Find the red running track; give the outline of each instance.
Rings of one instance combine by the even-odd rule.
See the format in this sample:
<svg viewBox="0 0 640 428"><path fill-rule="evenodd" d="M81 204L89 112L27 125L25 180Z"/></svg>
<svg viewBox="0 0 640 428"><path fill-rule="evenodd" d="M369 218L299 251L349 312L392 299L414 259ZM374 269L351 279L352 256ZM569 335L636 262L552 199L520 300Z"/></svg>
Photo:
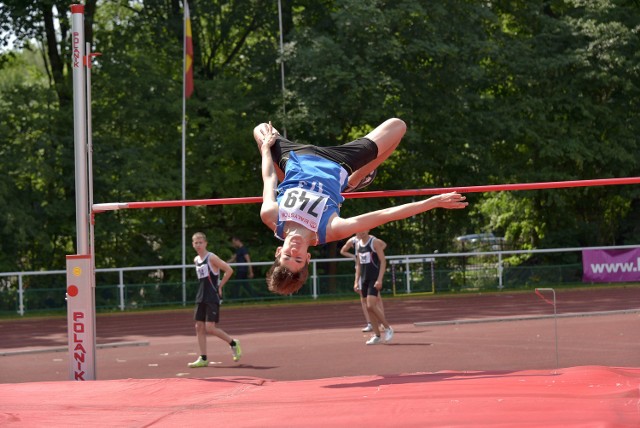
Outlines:
<svg viewBox="0 0 640 428"><path fill-rule="evenodd" d="M359 302L259 307L223 308L221 327L242 341L244 353L241 363L233 363L227 346L216 338L209 338L210 368L188 369L186 363L196 358L197 350L190 309L160 313L100 315L97 320L98 345L129 341L149 342L144 346L99 348L96 354L98 382L68 382L67 352L53 352L66 344L66 319L2 321L0 327L3 337L0 364L0 426L66 426L77 424L96 426L170 426L201 423L203 416L215 424L242 426L536 426L545 427L640 426L640 287L557 291L559 370L556 366L554 318L527 319L532 316L552 316L553 308L532 292L414 299L386 299L384 308L397 333L389 345L365 346ZM453 320L485 318L488 322L455 324Z"/></svg>

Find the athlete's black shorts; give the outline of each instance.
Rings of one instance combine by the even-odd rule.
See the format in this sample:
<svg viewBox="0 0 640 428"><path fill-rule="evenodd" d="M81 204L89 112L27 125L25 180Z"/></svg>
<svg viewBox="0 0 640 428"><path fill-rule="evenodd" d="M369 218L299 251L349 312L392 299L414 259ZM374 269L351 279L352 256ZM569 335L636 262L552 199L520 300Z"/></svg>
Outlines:
<svg viewBox="0 0 640 428"><path fill-rule="evenodd" d="M369 295L374 296L378 296L378 291L375 287L375 281L368 281L366 282L361 282L360 287L361 295L365 298Z"/></svg>
<svg viewBox="0 0 640 428"><path fill-rule="evenodd" d="M378 155L378 147L373 141L367 138L362 138L339 146L321 147L310 145L304 145L296 143L286 139L279 135L271 149L272 158L283 172L286 168L286 163L289 158L289 153L292 151L298 154L312 154L335 162L344 168L349 175L375 159Z"/></svg>
<svg viewBox="0 0 640 428"><path fill-rule="evenodd" d="M198 303L195 309L194 314L194 321L210 322L219 323L220 310L219 309L220 307L218 303Z"/></svg>

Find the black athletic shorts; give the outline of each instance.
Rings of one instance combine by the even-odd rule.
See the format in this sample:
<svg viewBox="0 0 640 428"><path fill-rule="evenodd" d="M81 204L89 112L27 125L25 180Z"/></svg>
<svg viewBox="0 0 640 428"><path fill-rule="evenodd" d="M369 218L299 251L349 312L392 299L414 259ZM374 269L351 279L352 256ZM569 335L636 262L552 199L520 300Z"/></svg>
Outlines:
<svg viewBox="0 0 640 428"><path fill-rule="evenodd" d="M360 284L361 293L362 297L366 298L369 295L374 296L378 296L378 291L375 287L375 281L368 281Z"/></svg>
<svg viewBox="0 0 640 428"><path fill-rule="evenodd" d="M289 158L289 153L292 151L298 154L311 154L319 156L337 163L345 169L349 175L375 159L378 155L378 147L373 141L367 138L362 138L339 146L321 147L310 145L304 145L296 143L286 139L279 135L271 149L272 158L283 172L286 168L286 163Z"/></svg>
<svg viewBox="0 0 640 428"><path fill-rule="evenodd" d="M220 307L218 303L198 303L195 309L194 314L194 321L210 322L219 323L220 310L219 309Z"/></svg>

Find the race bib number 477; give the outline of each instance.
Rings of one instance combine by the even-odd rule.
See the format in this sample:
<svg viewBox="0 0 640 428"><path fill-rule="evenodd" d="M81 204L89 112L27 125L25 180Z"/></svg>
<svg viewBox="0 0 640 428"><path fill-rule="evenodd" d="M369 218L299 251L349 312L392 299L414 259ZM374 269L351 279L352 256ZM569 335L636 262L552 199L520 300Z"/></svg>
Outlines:
<svg viewBox="0 0 640 428"><path fill-rule="evenodd" d="M328 199L328 196L312 191L300 188L288 188L282 197L279 207L279 221L293 221L302 225L315 232L317 232L321 217Z"/></svg>

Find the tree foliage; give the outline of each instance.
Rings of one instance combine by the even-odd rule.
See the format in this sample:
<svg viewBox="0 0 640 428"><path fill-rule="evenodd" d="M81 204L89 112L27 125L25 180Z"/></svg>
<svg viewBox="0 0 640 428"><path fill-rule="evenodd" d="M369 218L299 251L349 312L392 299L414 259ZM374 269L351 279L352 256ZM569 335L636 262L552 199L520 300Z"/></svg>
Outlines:
<svg viewBox="0 0 640 428"><path fill-rule="evenodd" d="M606 0L495 1L341 0L282 0L283 53L280 49L278 3L253 0L212 1L190 0L194 45L195 93L186 103L186 186L188 199L254 196L261 193L258 153L251 135L255 124L269 120L296 141L332 146L359 137L390 116L403 117L410 129L397 151L381 167L372 189L402 189L640 176L638 141L639 130L640 16L637 2ZM0 54L0 165L4 177L0 184L0 200L6 208L0 217L0 270L60 269L75 246L75 221L69 4L51 0L11 0L0 3L0 29L13 40L13 48ZM94 201L99 202L181 199L182 54L182 1L85 1L87 39L100 54L92 68ZM488 231L504 234L515 247L547 247L637 243L640 238L640 194L638 185L559 190L469 194L470 208L460 212L436 211L382 227L374 233L388 241L390 254L452 250L456 235ZM181 213L178 208L100 213L96 219L96 260L99 267L181 263ZM270 260L276 241L260 221L257 204L187 208L187 232L206 231L213 249L224 257L232 253L227 240L237 234L251 247L253 260ZM347 200L342 214L350 215L408 201L401 198ZM335 256L335 245L316 249L316 255ZM281 81L281 64L285 71L285 93Z"/></svg>

